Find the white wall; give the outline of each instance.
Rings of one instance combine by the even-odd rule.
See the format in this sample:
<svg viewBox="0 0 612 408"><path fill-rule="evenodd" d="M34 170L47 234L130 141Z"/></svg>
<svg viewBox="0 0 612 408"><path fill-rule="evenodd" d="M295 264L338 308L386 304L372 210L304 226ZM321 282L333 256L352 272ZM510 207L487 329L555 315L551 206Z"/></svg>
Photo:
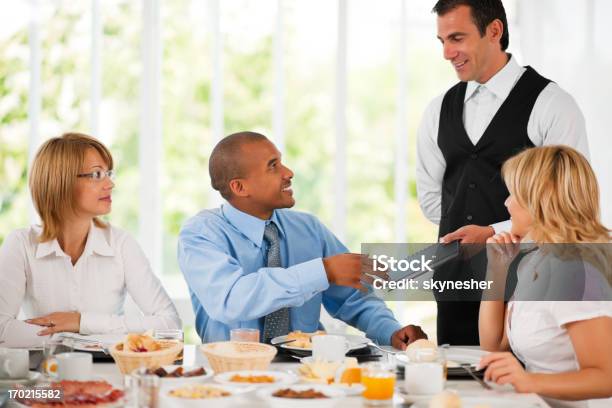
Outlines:
<svg viewBox="0 0 612 408"><path fill-rule="evenodd" d="M515 38L511 30L511 48L520 50L523 65L531 65L545 76L556 82L563 88L572 94L583 111L586 121L592 164L597 175L601 191L602 215L604 224L610 228L612 224L612 131L610 124L612 109L609 99L612 94L612 48L609 43L609 39L612 35L612 27L608 23L612 15L612 2L605 0L518 0L516 21L520 36Z"/></svg>

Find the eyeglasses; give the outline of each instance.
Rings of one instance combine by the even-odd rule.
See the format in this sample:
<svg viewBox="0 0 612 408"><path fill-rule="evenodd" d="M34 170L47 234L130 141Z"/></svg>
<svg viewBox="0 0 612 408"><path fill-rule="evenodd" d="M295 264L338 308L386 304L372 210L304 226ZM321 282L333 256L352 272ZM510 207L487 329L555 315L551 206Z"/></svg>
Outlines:
<svg viewBox="0 0 612 408"><path fill-rule="evenodd" d="M110 170L106 171L96 171L89 173L77 174L77 177L82 178L82 177L86 177L91 179L95 181L101 181L108 177L112 182L115 178L115 174L114 170Z"/></svg>

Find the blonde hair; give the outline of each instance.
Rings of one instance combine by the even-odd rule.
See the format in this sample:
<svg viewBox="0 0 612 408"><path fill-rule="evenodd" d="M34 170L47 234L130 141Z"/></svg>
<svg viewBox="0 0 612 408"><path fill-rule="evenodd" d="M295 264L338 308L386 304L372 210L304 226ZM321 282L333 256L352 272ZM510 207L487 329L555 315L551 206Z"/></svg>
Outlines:
<svg viewBox="0 0 612 408"><path fill-rule="evenodd" d="M599 189L595 174L585 157L573 148L559 145L532 148L524 151L506 161L502 167L502 175L509 190L519 205L526 209L534 220L530 235L537 243L610 243L610 230L603 226L600 220Z"/></svg>
<svg viewBox="0 0 612 408"><path fill-rule="evenodd" d="M87 149L95 149L103 159L109 170L113 168L113 159L111 153L104 145L94 138L85 134L77 133L66 133L61 136L49 139L38 150L33 162L29 179L29 185L34 205L42 221L42 233L39 239L41 243L55 239L59 236L66 215L76 213L76 205L74 193L77 176L81 171ZM92 221L99 227L105 228L106 224L97 218Z"/></svg>

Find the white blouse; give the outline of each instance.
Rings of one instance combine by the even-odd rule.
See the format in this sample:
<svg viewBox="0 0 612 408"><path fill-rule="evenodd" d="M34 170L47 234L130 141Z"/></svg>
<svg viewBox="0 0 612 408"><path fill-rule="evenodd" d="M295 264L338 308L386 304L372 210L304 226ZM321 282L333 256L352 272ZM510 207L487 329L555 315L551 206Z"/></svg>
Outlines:
<svg viewBox="0 0 612 408"><path fill-rule="evenodd" d="M56 312L77 311L81 313L80 330L81 334L141 332L150 329L181 329L181 322L175 307L158 279L152 271L149 263L137 242L126 232L112 226L98 228L92 222L83 253L73 267L69 256L62 251L57 240L41 243L36 240L42 229L37 225L17 230L7 236L0 250L0 333L0 341L4 347L28 347L40 345L44 338L36 334L42 328L16 319L21 307L28 319ZM128 316L122 314L126 293L129 293L144 315Z"/></svg>
<svg viewBox="0 0 612 408"><path fill-rule="evenodd" d="M578 301L546 301L509 301L508 306L509 310L506 330L512 351L525 365L527 372L552 373L575 371L580 368L571 340L565 325L572 322L587 320L603 316L612 317L612 301L605 300L599 301L592 300ZM555 281L568 280L568 275L556 260L540 256L539 250L525 257L521 263L517 274L518 280L515 295L520 297L519 291L531 290L544 283L548 288L558 286ZM587 280L598 279L601 299L610 299L609 287L605 281L599 279L601 274L588 263L585 272ZM548 402L554 407L583 407L594 406L585 401L568 402L549 399ZM585 295L594 300L593 290L585 288ZM539 288L540 293L546 292Z"/></svg>

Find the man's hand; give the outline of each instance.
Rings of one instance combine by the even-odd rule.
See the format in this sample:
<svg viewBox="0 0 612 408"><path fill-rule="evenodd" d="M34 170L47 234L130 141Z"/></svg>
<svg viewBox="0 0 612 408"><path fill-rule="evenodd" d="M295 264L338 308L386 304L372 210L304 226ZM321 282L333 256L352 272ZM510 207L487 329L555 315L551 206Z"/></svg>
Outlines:
<svg viewBox="0 0 612 408"><path fill-rule="evenodd" d="M422 330L420 326L409 325L400 329L393 333L391 337L391 345L395 348L401 350L405 350L408 344L420 339L428 339L427 335Z"/></svg>
<svg viewBox="0 0 612 408"><path fill-rule="evenodd" d="M484 380L494 382L499 385L512 384L516 391L520 393L526 393L535 392L534 387L534 382L529 374L525 370L516 358L512 353L506 352L501 352L497 353L492 353L485 356L480 360L479 368L487 367L484 376Z"/></svg>
<svg viewBox="0 0 612 408"><path fill-rule="evenodd" d="M81 316L79 312L55 312L50 314L27 320L26 323L37 325L46 327L36 334L43 336L60 332L73 332L78 333L80 330L80 320Z"/></svg>
<svg viewBox="0 0 612 408"><path fill-rule="evenodd" d="M367 290L363 285L364 281L371 285L374 279L370 276L365 275L365 273L376 275L384 279L389 279L385 273L373 271L373 261L367 255L346 253L323 258L323 264L330 284L352 287L363 291Z"/></svg>
<svg viewBox="0 0 612 408"><path fill-rule="evenodd" d="M488 238L495 234L495 230L490 226L466 225L440 238L440 243L449 243L458 240L463 244L484 244Z"/></svg>

